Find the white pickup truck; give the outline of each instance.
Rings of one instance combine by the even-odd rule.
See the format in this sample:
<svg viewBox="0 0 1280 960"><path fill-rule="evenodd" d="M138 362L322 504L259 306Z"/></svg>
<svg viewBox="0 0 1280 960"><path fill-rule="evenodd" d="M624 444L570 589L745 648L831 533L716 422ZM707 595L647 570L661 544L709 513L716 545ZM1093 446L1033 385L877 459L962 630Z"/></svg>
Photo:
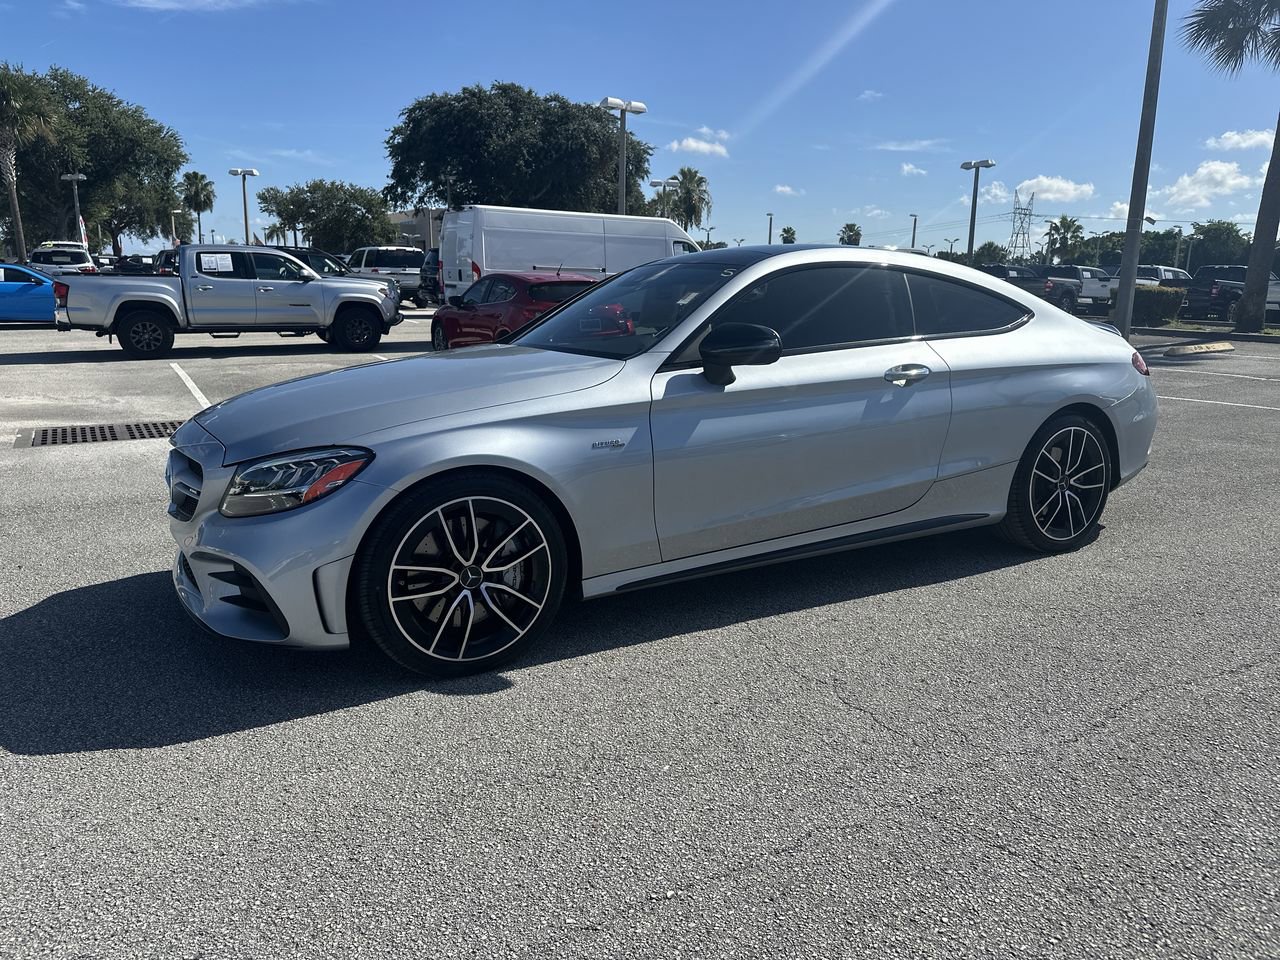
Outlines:
<svg viewBox="0 0 1280 960"><path fill-rule="evenodd" d="M176 334L202 333L217 337L235 337L247 332L274 332L286 337L315 334L339 349L355 352L372 350L401 318L397 290L383 281L320 275L290 255L268 248L243 246L185 245L178 249L177 276L61 277L55 284L55 324L58 330L90 330L99 336L115 336L127 356L153 359L169 352Z"/></svg>

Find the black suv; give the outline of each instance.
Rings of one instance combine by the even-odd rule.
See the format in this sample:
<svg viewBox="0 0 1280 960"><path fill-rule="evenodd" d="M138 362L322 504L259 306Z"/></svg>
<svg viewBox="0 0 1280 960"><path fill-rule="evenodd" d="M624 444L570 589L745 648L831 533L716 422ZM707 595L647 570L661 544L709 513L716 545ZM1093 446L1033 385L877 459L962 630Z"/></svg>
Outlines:
<svg viewBox="0 0 1280 960"><path fill-rule="evenodd" d="M413 297L416 306L425 307L431 304L442 304L444 299L439 269L440 265L439 247L433 247L428 250L423 264L420 270L420 281L419 286Z"/></svg>

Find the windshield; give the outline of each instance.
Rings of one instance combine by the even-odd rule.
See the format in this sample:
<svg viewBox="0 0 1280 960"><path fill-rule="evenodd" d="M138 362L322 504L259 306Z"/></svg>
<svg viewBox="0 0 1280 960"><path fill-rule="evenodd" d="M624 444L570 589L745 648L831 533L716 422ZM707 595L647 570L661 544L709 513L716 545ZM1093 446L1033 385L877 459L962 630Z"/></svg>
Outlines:
<svg viewBox="0 0 1280 960"><path fill-rule="evenodd" d="M295 254L316 272L322 275L347 275L350 271L346 266L328 254L310 252L303 254Z"/></svg>
<svg viewBox="0 0 1280 960"><path fill-rule="evenodd" d="M693 263L666 260L640 266L600 284L530 328L515 339L520 345L617 359L628 359L647 351L737 273L739 268L705 261Z"/></svg>

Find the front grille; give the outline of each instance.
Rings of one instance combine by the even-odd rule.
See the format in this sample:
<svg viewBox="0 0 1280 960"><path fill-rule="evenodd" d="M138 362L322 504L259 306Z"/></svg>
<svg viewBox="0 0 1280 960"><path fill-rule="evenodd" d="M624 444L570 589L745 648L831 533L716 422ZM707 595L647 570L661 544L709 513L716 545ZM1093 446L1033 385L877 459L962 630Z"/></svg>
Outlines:
<svg viewBox="0 0 1280 960"><path fill-rule="evenodd" d="M14 443L15 447L61 446L101 442L146 439L163 439L171 436L184 422L180 420L136 422L90 425L77 425L25 428L18 431Z"/></svg>
<svg viewBox="0 0 1280 960"><path fill-rule="evenodd" d="M188 521L193 517L199 503L203 478L202 467L198 462L176 450L171 450L166 475L170 482L170 503L167 509L170 515L181 521Z"/></svg>

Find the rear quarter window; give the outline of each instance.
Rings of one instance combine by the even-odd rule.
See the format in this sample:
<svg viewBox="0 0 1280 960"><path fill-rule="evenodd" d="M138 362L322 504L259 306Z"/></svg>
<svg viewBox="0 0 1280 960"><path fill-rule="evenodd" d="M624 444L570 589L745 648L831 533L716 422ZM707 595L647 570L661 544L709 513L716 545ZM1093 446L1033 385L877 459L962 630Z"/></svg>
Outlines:
<svg viewBox="0 0 1280 960"><path fill-rule="evenodd" d="M920 274L908 273L907 278L914 314L917 334L925 337L996 331L1009 327L1027 316L1030 312L1026 307L975 287L941 278Z"/></svg>
<svg viewBox="0 0 1280 960"><path fill-rule="evenodd" d="M369 253L372 262L368 265L386 269L419 269L423 264L425 255L421 252L394 250L376 250Z"/></svg>

